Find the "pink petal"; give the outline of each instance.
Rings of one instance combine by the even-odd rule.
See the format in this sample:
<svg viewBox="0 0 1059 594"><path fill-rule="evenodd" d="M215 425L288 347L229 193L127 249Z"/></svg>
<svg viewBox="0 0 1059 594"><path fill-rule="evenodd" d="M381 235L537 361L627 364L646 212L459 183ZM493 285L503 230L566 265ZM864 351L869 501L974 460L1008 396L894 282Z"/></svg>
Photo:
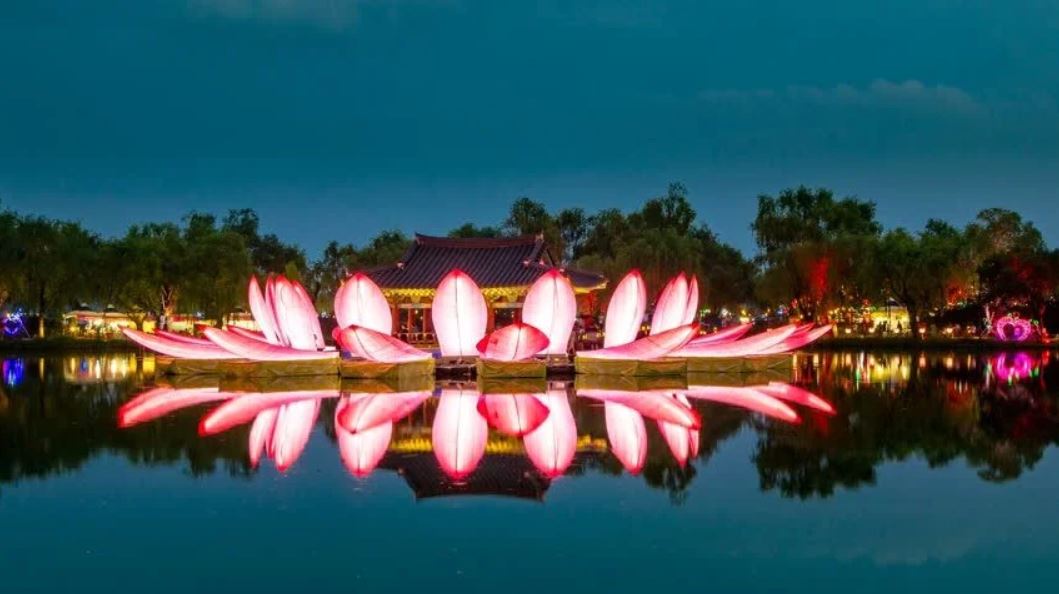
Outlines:
<svg viewBox="0 0 1059 594"><path fill-rule="evenodd" d="M163 330L155 330L154 335L159 337L186 344L203 345L212 345L212 343L205 339L167 331Z"/></svg>
<svg viewBox="0 0 1059 594"><path fill-rule="evenodd" d="M650 334L654 335L683 325L683 320L686 315L688 307L688 280L685 274L681 272L666 284L657 300L651 323Z"/></svg>
<svg viewBox="0 0 1059 594"><path fill-rule="evenodd" d="M388 335L392 333L392 313L389 304L380 288L365 274L358 272L344 281L336 293L334 300L334 313L340 329L353 325L370 329Z"/></svg>
<svg viewBox="0 0 1059 594"><path fill-rule="evenodd" d="M639 270L631 270L615 288L608 303L605 322L604 347L611 347L630 343L635 340L640 330L646 307L646 286Z"/></svg>
<svg viewBox="0 0 1059 594"><path fill-rule="evenodd" d="M229 325L225 330L242 337L247 338L270 344L277 344L268 340L263 333L255 331L234 325Z"/></svg>
<svg viewBox="0 0 1059 594"><path fill-rule="evenodd" d="M213 435L226 431L231 428L249 422L260 413L265 410L278 407L290 403L311 400L318 401L325 398L336 398L340 394L335 390L309 390L260 393L248 393L231 399L215 409L202 418L199 425L199 434L203 436Z"/></svg>
<svg viewBox="0 0 1059 594"><path fill-rule="evenodd" d="M695 338L690 341L688 346L693 347L696 345L715 344L728 343L739 339L749 332L753 328L753 323L746 323L726 328L712 334L702 335Z"/></svg>
<svg viewBox="0 0 1059 594"><path fill-rule="evenodd" d="M701 420L697 412L688 405L661 392L582 389L577 392L577 396L621 404L636 411L641 414L653 419L666 421L687 428L700 428Z"/></svg>
<svg viewBox="0 0 1059 594"><path fill-rule="evenodd" d="M184 359L217 360L225 360L238 358L238 356L215 345L194 344L145 333L129 328L122 328L123 334L132 341L150 350L169 356Z"/></svg>
<svg viewBox="0 0 1059 594"><path fill-rule="evenodd" d="M335 328L333 335L340 348L356 357L386 363L399 363L423 360L431 358L431 354L416 348L392 336L367 328L353 325L342 329Z"/></svg>
<svg viewBox="0 0 1059 594"><path fill-rule="evenodd" d="M699 344L690 344L672 353L674 357L740 357L765 354L769 354L769 349L782 342L793 334L798 328L793 325L788 325L783 327L771 330L740 340L732 342Z"/></svg>
<svg viewBox="0 0 1059 594"><path fill-rule="evenodd" d="M669 330L659 334L645 337L632 342L618 346L589 351L581 351L576 354L580 357L595 359L627 359L650 360L665 356L677 351L687 344L698 332L699 327L697 322Z"/></svg>
<svg viewBox="0 0 1059 594"><path fill-rule="evenodd" d="M692 275L689 280L688 299L685 314L681 324L687 324L698 321L699 289L699 284L696 276Z"/></svg>
<svg viewBox="0 0 1059 594"><path fill-rule="evenodd" d="M208 328L203 331L207 338L223 349L237 356L257 361L282 361L335 359L338 355L337 351L327 351L303 350L284 346L265 343L255 339L243 337L239 335L216 328Z"/></svg>
<svg viewBox="0 0 1059 594"><path fill-rule="evenodd" d="M349 432L338 421L338 417L344 412L345 398L339 402L335 415L335 428L339 450L341 460L351 474L359 478L365 477L372 472L384 456L390 444L393 426L392 422L385 422L358 433Z"/></svg>
<svg viewBox="0 0 1059 594"><path fill-rule="evenodd" d="M830 415L834 415L836 411L831 404L822 398L800 387L786 383L776 382L771 382L766 386L754 386L755 389L778 399L784 400L821 411Z"/></svg>
<svg viewBox="0 0 1059 594"><path fill-rule="evenodd" d="M437 289L431 312L434 327L442 356L452 357L477 356L476 345L486 332L488 314L486 302L478 286L470 276L458 269L450 272L442 280Z"/></svg>
<svg viewBox="0 0 1059 594"><path fill-rule="evenodd" d="M323 349L324 343L319 318L310 298L301 284L290 280L279 274L274 281L273 298L273 312L282 331L292 348L303 350Z"/></svg>
<svg viewBox="0 0 1059 594"><path fill-rule="evenodd" d="M432 395L430 391L418 391L387 394L358 394L343 398L343 409L341 414L336 415L336 420L346 431L357 433L387 422L396 422L410 414Z"/></svg>
<svg viewBox="0 0 1059 594"><path fill-rule="evenodd" d="M237 394L230 392L220 392L218 388L199 388L177 389L166 387L150 389L122 405L118 412L118 423L119 427L125 428L153 420L177 410L205 403L232 398Z"/></svg>
<svg viewBox="0 0 1059 594"><path fill-rule="evenodd" d="M522 321L541 330L548 337L549 343L544 353L550 355L561 355L566 354L576 316L576 299L574 290L569 280L558 269L553 268L540 277L531 285L524 298L522 312Z"/></svg>
<svg viewBox="0 0 1059 594"><path fill-rule="evenodd" d="M280 335L277 322L271 306L263 294L256 276L251 276L248 287L248 300L252 315L260 328L267 341L273 344L286 344ZM271 277L267 282L267 287L272 284Z"/></svg>
<svg viewBox="0 0 1059 594"><path fill-rule="evenodd" d="M743 387L699 386L690 386L686 392L688 397L713 401L748 409L785 422L794 423L800 422L800 418L795 411L782 402L756 389Z"/></svg>
<svg viewBox="0 0 1059 594"><path fill-rule="evenodd" d="M271 444L278 412L278 408L272 408L260 412L254 419L249 435L248 449L251 466L255 468L258 466L260 458L263 453L272 451L272 444Z"/></svg>
<svg viewBox="0 0 1059 594"><path fill-rule="evenodd" d="M549 343L548 337L538 329L530 325L516 322L497 330L480 340L476 346L478 353L485 359L499 361L521 361L531 358L546 348Z"/></svg>
<svg viewBox="0 0 1059 594"><path fill-rule="evenodd" d="M271 455L278 470L284 472L289 469L300 456L307 444L319 412L320 404L319 399L297 401L280 406L276 419L271 444Z"/></svg>

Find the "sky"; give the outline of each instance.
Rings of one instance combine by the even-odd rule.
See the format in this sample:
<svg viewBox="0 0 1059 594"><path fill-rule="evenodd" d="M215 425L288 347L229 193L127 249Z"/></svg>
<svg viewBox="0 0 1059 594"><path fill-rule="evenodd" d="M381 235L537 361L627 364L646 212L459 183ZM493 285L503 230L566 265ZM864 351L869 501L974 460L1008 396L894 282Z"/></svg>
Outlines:
<svg viewBox="0 0 1059 594"><path fill-rule="evenodd" d="M566 207L634 209L674 181L684 182L700 218L724 240L753 254L752 222L758 195L805 183L875 201L883 225L919 229L930 216L964 224L985 207L1015 208L1038 225L1053 248L1059 240L1059 2L1037 1L681 1L241 0L40 1L6 3L0 14L0 207L74 220L110 237L136 222L179 219L188 212L256 208L263 228L316 254L329 239L361 245L383 228L440 235L465 222L497 224L515 197L527 195L556 210Z"/></svg>

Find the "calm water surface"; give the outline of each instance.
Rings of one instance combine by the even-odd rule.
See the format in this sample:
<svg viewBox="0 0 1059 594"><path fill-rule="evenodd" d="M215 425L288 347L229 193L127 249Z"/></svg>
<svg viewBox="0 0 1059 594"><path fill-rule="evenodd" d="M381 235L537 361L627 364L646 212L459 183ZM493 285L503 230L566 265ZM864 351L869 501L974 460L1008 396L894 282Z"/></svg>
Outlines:
<svg viewBox="0 0 1059 594"><path fill-rule="evenodd" d="M0 391L0 585L3 592L219 591L288 592L315 588L329 591L650 592L674 586L692 591L806 592L983 591L1048 586L1059 578L1059 361L1047 353L965 354L876 354L854 352L799 356L795 373L744 378L692 377L687 387L670 383L514 383L440 385L186 380L170 384L153 376L154 360L126 354L4 358ZM689 407L702 426L696 431L681 426Z"/></svg>

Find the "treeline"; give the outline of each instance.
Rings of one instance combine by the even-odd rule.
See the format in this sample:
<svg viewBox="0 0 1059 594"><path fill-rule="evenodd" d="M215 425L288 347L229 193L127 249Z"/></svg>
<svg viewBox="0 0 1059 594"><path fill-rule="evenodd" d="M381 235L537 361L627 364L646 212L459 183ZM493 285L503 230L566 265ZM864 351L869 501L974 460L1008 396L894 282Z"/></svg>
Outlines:
<svg viewBox="0 0 1059 594"><path fill-rule="evenodd" d="M1001 209L986 210L963 229L932 219L922 230L884 229L876 219L875 203L851 197L837 198L827 189L794 188L758 197L758 212L751 226L759 249L753 259L719 240L691 206L685 186L671 183L664 195L646 200L638 210L604 209L591 214L578 207L549 212L542 204L524 196L514 201L506 218L491 225L464 224L448 233L453 237L484 237L543 234L555 257L570 266L601 272L615 281L631 268L641 269L653 293L672 275L685 270L699 275L706 307L787 307L809 319L824 320L835 309L888 300L907 307L913 321L950 303L972 303L991 308L1019 308L1039 319L1054 300L1059 282L1059 252L1049 250L1037 228L1016 213ZM317 259L309 259L303 249L261 231L258 215L250 209L228 211L223 217L193 211L179 223L147 223L130 227L123 237L105 239L76 223L0 211L0 309L21 309L57 323L60 313L85 303L116 308L138 317L194 312L216 321L245 305L245 281L251 273L282 272L305 283L322 311L327 311L339 282L352 271L397 261L411 241L401 231L385 230L364 245L331 241Z"/></svg>

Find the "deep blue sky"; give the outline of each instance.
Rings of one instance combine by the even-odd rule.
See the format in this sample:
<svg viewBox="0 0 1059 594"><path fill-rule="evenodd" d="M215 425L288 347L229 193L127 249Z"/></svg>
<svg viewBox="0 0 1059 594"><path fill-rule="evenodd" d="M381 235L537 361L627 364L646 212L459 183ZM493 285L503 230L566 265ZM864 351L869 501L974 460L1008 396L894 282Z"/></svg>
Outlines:
<svg viewBox="0 0 1059 594"><path fill-rule="evenodd" d="M330 238L361 244L382 227L439 234L466 221L497 223L515 196L527 194L555 209L568 206L633 208L674 181L685 182L701 218L734 245L752 252L751 222L758 194L805 182L876 200L883 223L918 228L931 215L963 224L984 206L1007 206L1035 221L1053 246L1059 243L1059 3L1048 1L775 1L533 2L389 0L140 0L6 2L0 13L0 200L7 208L77 219L105 234L121 233L130 222L178 218L188 211L254 207L268 229L315 252Z"/></svg>

